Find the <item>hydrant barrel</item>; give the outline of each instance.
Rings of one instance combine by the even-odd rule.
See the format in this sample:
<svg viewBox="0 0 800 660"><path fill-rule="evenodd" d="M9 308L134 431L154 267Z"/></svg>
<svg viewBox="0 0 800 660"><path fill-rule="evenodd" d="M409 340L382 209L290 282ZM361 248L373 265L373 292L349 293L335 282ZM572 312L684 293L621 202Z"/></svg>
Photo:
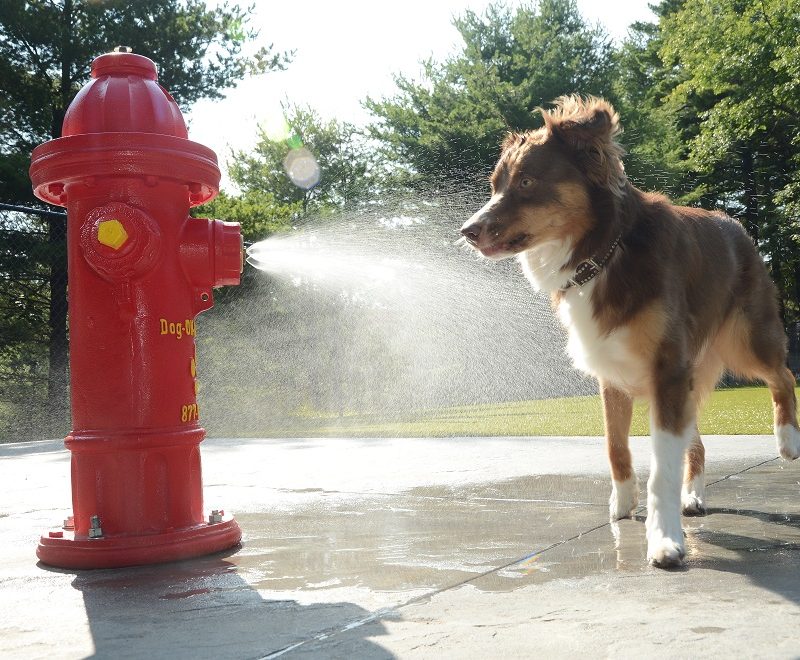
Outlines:
<svg viewBox="0 0 800 660"><path fill-rule="evenodd" d="M62 536L43 535L37 553L44 563L71 568L92 568L162 562L218 551L238 544L242 533L230 515L206 517L203 507L200 445L205 433L199 422L195 316L213 305L213 287L238 283L242 265L242 241L238 224L189 217L189 207L206 202L218 193L220 175L214 151L189 140L181 111L168 92L158 85L156 67L150 59L130 53L110 53L93 60L91 79L78 94L65 115L62 137L39 146L33 152L30 173L36 195L45 201L67 207L71 397L73 429L65 442L72 455L72 517Z"/></svg>

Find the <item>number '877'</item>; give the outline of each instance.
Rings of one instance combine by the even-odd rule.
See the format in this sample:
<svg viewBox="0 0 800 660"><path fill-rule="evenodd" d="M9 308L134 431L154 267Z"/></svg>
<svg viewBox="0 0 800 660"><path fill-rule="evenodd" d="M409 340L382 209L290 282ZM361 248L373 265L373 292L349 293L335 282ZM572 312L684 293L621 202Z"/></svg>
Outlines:
<svg viewBox="0 0 800 660"><path fill-rule="evenodd" d="M197 403L181 406L181 422L189 422L194 421L199 419L199 408Z"/></svg>

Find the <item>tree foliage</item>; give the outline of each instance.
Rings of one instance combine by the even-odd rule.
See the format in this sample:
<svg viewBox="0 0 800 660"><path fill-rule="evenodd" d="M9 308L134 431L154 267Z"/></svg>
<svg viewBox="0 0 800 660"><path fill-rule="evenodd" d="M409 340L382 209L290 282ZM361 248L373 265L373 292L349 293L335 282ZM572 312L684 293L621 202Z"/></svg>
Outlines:
<svg viewBox="0 0 800 660"><path fill-rule="evenodd" d="M251 152L236 152L229 161L230 177L245 194L269 192L277 202L290 205L299 204L303 212L313 208L318 210L352 204L374 193L383 179L383 170L373 149L369 147L360 132L350 123L323 119L312 108L293 106L286 109L286 125L284 134L275 136L260 128L257 142ZM291 152L302 148L307 149L318 162L321 177L317 184L307 188L297 185L287 174L284 163Z"/></svg>
<svg viewBox="0 0 800 660"><path fill-rule="evenodd" d="M150 57L159 66L159 81L184 108L201 98L221 98L225 89L231 87L247 73L266 71L284 66L288 56L274 52L271 46L260 47L253 55L245 55L242 49L258 35L247 23L248 9L225 4L210 10L202 0L102 0L5 0L0 5L0 118L0 143L3 155L28 151L38 143L59 136L64 114L73 96L89 78L91 59L120 45L129 46L137 53Z"/></svg>
<svg viewBox="0 0 800 660"><path fill-rule="evenodd" d="M800 127L795 119L800 111L800 2L796 0L671 0L656 7L659 23L634 26L632 36L620 51L619 86L625 122L632 120L639 133L632 149L640 170L649 165L664 175L669 192L677 192L683 201L721 208L741 220L765 256L780 294L786 324L800 320L797 301L800 290L800 255L798 251L798 177L800 165Z"/></svg>
<svg viewBox="0 0 800 660"><path fill-rule="evenodd" d="M693 171L687 162L687 137L696 134L700 121L695 108L688 103L682 108L665 108L662 101L683 78L682 70L662 61L663 36L659 22L679 10L685 0L666 0L650 6L659 19L658 23L636 22L629 27L627 39L617 48L614 86L617 109L621 116L624 126L623 140L628 152L625 164L627 174L632 181L648 190L662 190L686 203L696 202L698 198L697 173Z"/></svg>
<svg viewBox="0 0 800 660"><path fill-rule="evenodd" d="M471 10L453 22L465 42L462 51L440 63L430 60L424 63L423 80L417 81L401 75L395 78L399 92L394 98L379 100L367 99L366 106L376 117L370 135L385 144L390 157L424 175L439 175L444 171L481 171L490 168L496 158L502 135L509 130L522 130L538 126L540 121L533 111L563 94L576 93L612 96L612 45L601 28L587 24L581 16L574 0L542 0L538 3L510 9L498 4L490 6L482 17Z"/></svg>
<svg viewBox="0 0 800 660"><path fill-rule="evenodd" d="M243 239L249 242L260 240L274 233L288 229L301 212L301 205L297 203L280 203L272 193L254 189L237 196L222 192L212 201L194 209L193 215L213 218L240 223Z"/></svg>
<svg viewBox="0 0 800 660"><path fill-rule="evenodd" d="M258 37L247 21L250 9L224 3L211 9L201 0L3 0L0 4L0 201L38 203L33 197L27 174L31 150L38 144L60 136L64 114L74 96L89 77L91 60L121 44L153 59L159 67L160 82L185 108L199 98L218 98L248 72L260 72L283 67L289 58L265 45L249 55L244 48ZM55 421L54 433L63 433L67 380L67 344L65 222L60 216L41 220L0 212L0 253L3 263L0 272L0 297L4 301L6 322L0 326L0 374L8 372L30 375L29 383L40 395L45 374L47 402L37 406ZM39 367L29 369L19 361L21 355L35 356ZM20 400L32 405L32 390L20 390ZM27 353L21 349L17 339L27 337Z"/></svg>

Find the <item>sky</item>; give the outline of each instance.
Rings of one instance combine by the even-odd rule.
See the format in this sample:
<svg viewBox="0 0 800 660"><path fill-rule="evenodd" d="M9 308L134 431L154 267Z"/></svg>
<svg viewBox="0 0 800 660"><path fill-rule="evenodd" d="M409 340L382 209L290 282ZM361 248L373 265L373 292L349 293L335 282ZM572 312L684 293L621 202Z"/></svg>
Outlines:
<svg viewBox="0 0 800 660"><path fill-rule="evenodd" d="M223 170L231 150L248 150L256 138L258 126L273 124L281 113L281 103L309 105L327 119L333 118L359 125L367 123L370 116L360 105L367 96L377 99L394 95L393 75L401 73L413 78L419 78L421 62L430 57L440 61L459 50L460 38L451 20L468 9L482 13L491 0L404 0L400 2L382 2L378 0L256 0L251 24L260 31L259 45L272 43L277 51L296 51L287 71L270 73L244 80L222 100L197 102L188 115L190 138L216 150ZM654 19L647 0L578 0L580 11L588 21L601 23L613 39L620 41L633 21ZM231 182L223 175L223 188L231 190ZM521 4L518 0L505 2L512 7Z"/></svg>

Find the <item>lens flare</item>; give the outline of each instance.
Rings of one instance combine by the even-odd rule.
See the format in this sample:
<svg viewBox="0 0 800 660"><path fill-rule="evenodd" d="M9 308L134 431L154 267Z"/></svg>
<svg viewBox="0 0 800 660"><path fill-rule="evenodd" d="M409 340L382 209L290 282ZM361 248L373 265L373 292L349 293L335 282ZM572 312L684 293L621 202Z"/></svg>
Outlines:
<svg viewBox="0 0 800 660"><path fill-rule="evenodd" d="M305 147L293 149L288 153L283 162L283 168L287 175L294 185L307 190L312 188L319 183L321 175L321 171L316 159L312 153Z"/></svg>
<svg viewBox="0 0 800 660"><path fill-rule="evenodd" d="M291 135L291 130L283 112L280 108L274 108L266 114L259 124L259 126L265 137L272 142L282 142L288 140Z"/></svg>

